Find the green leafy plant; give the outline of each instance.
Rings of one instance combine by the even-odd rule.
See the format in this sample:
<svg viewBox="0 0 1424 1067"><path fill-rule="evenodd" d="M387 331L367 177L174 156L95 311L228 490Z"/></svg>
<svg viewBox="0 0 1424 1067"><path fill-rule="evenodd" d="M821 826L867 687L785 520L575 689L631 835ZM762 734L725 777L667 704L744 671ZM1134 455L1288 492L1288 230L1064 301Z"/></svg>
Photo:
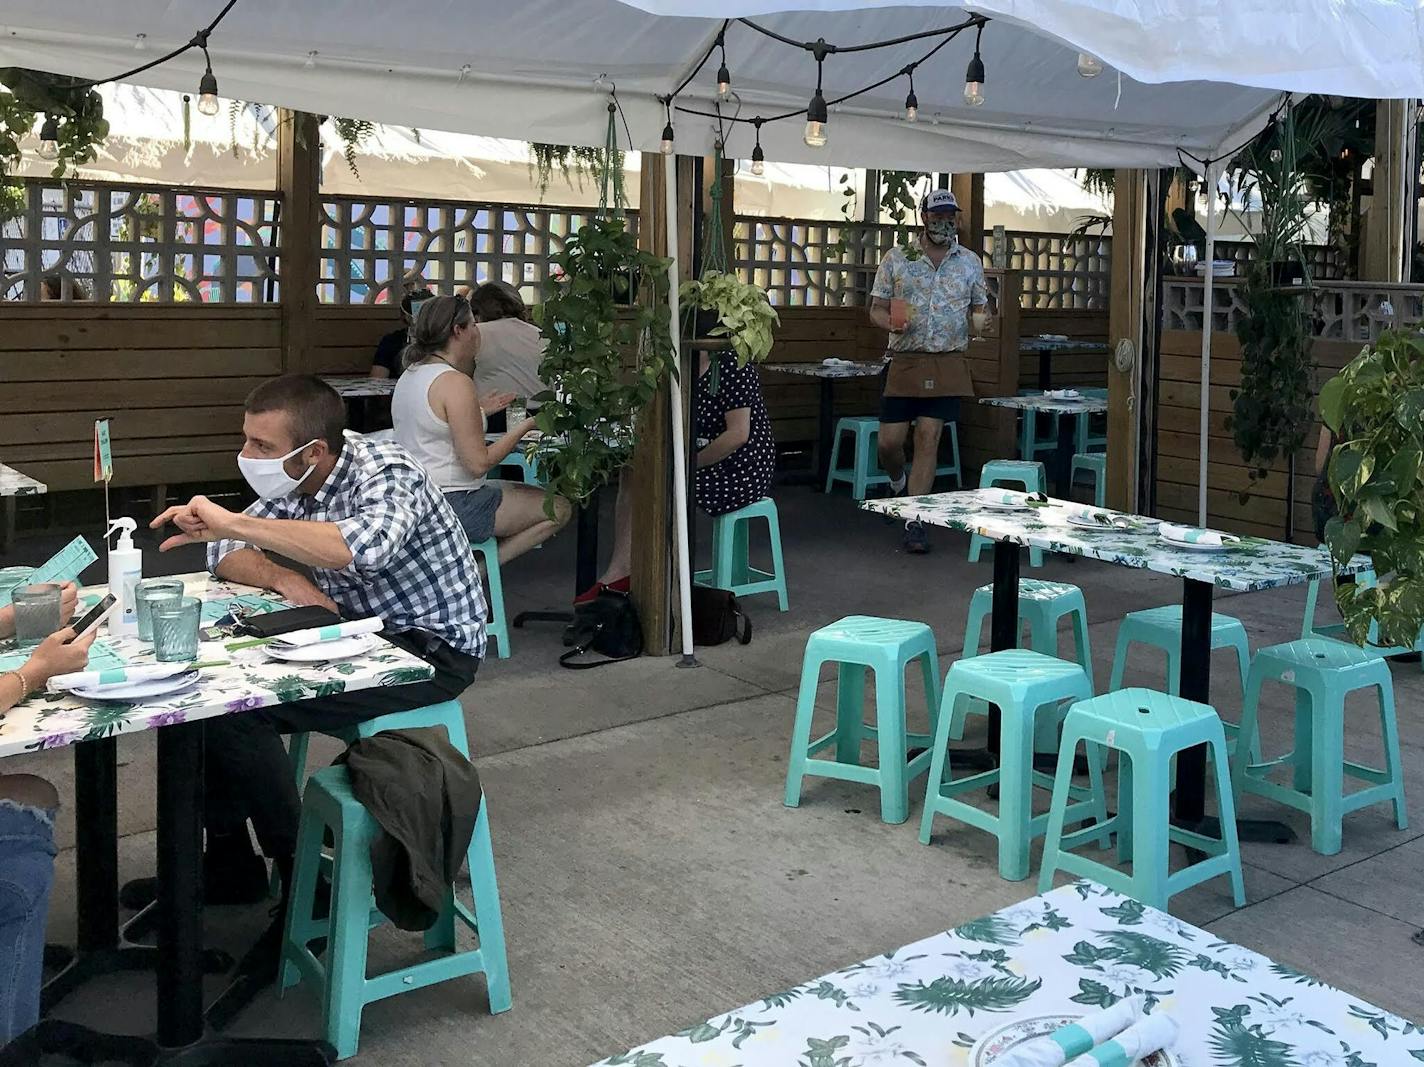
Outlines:
<svg viewBox="0 0 1424 1067"><path fill-rule="evenodd" d="M1424 335L1397 330L1386 332L1325 384L1320 393L1321 416L1337 441L1327 473L1338 512L1326 525L1325 538L1336 566L1344 566L1357 551L1370 555L1379 583L1369 587L1344 582L1337 586L1337 598L1350 637L1359 645L1371 640L1371 622L1378 624L1377 642L1387 646L1413 647L1424 625L1424 460Z"/></svg>
<svg viewBox="0 0 1424 1067"><path fill-rule="evenodd" d="M719 325L710 330L710 336L728 338L740 364L764 361L773 344L772 327L779 323L779 317L771 306L764 290L754 284L743 282L735 275L712 271L699 280L684 282L680 288L680 300L686 307L717 312Z"/></svg>
<svg viewBox="0 0 1424 1067"><path fill-rule="evenodd" d="M41 114L58 121L58 153L52 173L54 178L62 178L74 169L96 158L97 148L108 137L109 123L104 119L102 98L86 79L14 67L0 68L0 84L6 91L0 93L0 189L13 189L15 184L9 177L21 159L20 140L31 132ZM15 208L17 200L12 192L0 200L0 221L7 216L3 212Z"/></svg>
<svg viewBox="0 0 1424 1067"><path fill-rule="evenodd" d="M332 117L333 126L344 143L343 156L350 172L359 180L360 176L357 161L357 154L366 141L375 134L375 124L367 120L338 117Z"/></svg>
<svg viewBox="0 0 1424 1067"><path fill-rule="evenodd" d="M880 212L889 216L895 227L895 243L903 249L908 258L915 259L922 254L914 234L919 208L919 187L928 176L922 172L887 170L880 172L879 199ZM846 173L840 177L843 199L842 214L846 221L839 240L830 250L843 254L848 251L851 239L867 232L868 226L857 218L859 194L854 184L852 174Z"/></svg>
<svg viewBox="0 0 1424 1067"><path fill-rule="evenodd" d="M608 178L615 184L618 203L626 201L623 185L624 153L616 147L610 160L606 148L550 144L534 142L530 144L531 170L534 174L541 204L546 195L556 169L570 187L583 189L586 180L602 186Z"/></svg>
<svg viewBox="0 0 1424 1067"><path fill-rule="evenodd" d="M551 388L539 396L538 425L545 436L537 451L539 467L547 482L546 509L551 515L557 495L582 505L626 463L638 431L637 421L677 362L670 332L668 260L639 249L623 218L590 218L568 241L556 261L559 273L550 281L542 316L542 333L547 342L540 374ZM620 288L630 286L636 303L622 306Z"/></svg>

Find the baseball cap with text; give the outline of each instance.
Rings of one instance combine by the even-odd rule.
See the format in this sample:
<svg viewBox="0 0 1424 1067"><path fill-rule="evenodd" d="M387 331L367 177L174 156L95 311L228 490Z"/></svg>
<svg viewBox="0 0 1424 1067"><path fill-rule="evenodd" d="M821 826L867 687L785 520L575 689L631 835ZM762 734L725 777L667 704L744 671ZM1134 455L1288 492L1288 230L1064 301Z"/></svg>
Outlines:
<svg viewBox="0 0 1424 1067"><path fill-rule="evenodd" d="M921 206L922 213L941 212L956 212L960 210L957 200L950 190L936 189L926 193L922 199Z"/></svg>

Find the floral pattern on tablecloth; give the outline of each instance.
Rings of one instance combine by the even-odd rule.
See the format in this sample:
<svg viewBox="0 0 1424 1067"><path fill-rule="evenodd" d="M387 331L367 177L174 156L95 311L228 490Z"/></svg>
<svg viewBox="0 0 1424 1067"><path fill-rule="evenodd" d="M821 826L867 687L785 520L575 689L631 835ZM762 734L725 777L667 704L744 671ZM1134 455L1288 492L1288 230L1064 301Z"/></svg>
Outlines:
<svg viewBox="0 0 1424 1067"><path fill-rule="evenodd" d="M345 399L357 398L388 397L393 395L396 384L396 379L374 379L367 376L336 376L323 376L322 380L333 387Z"/></svg>
<svg viewBox="0 0 1424 1067"><path fill-rule="evenodd" d="M48 487L43 483L1 463L0 466L0 497L45 494Z"/></svg>
<svg viewBox="0 0 1424 1067"><path fill-rule="evenodd" d="M1086 880L1028 900L871 960L858 963L605 1060L597 1067L989 1067L993 1058L1015 1043L1015 1023L1027 1029L1032 1019L1087 1015L1134 993L1143 994L1149 1011L1170 1012L1181 1028L1170 1056L1146 1060L1149 1067L1397 1067L1424 1060L1424 1028L1269 959Z"/></svg>
<svg viewBox="0 0 1424 1067"><path fill-rule="evenodd" d="M994 510L983 505L1003 495L1002 489L961 491L908 498L868 500L861 507L904 520L916 519L930 525L980 534L985 537L1051 551L1084 556L1115 564L1201 581L1235 591L1258 591L1327 577L1332 573L1328 556L1321 548L1293 545L1256 537L1244 537L1224 551L1211 552L1175 547L1159 538L1155 521L1139 516L1123 516L1137 525L1137 529L1085 528L1068 523L1069 512L1083 506L1054 500L1015 511ZM1370 562L1366 556L1356 556L1344 571L1354 573L1369 569ZM1124 513L1092 509L1111 518Z"/></svg>
<svg viewBox="0 0 1424 1067"><path fill-rule="evenodd" d="M885 360L846 362L829 365L818 362L794 363L769 363L761 365L763 370L800 376L834 380L873 377L883 373L887 364Z"/></svg>
<svg viewBox="0 0 1424 1067"><path fill-rule="evenodd" d="M1053 352L1070 351L1077 353L1105 353L1109 350L1106 342L1097 342L1071 338L1031 337L1020 337L1019 348L1021 354L1031 354L1043 351Z"/></svg>
<svg viewBox="0 0 1424 1067"><path fill-rule="evenodd" d="M421 659L387 643L368 655L326 664L298 664L272 660L258 646L229 653L223 640L201 642L198 661L230 660L229 665L204 669L197 690L139 704L86 702L67 694L38 693L0 717L0 757L27 751L61 747L75 743L344 692L423 681L433 676L433 669ZM257 594L277 600L276 595L199 575L183 575L188 594L214 600ZM107 641L130 664L153 662L153 646L134 638L108 636Z"/></svg>
<svg viewBox="0 0 1424 1067"><path fill-rule="evenodd" d="M1102 413L1108 411L1108 402L1106 398L1087 396L1072 398L1050 397L1041 392L1030 395L980 398L979 403L990 406L1046 413L1059 413L1080 415Z"/></svg>

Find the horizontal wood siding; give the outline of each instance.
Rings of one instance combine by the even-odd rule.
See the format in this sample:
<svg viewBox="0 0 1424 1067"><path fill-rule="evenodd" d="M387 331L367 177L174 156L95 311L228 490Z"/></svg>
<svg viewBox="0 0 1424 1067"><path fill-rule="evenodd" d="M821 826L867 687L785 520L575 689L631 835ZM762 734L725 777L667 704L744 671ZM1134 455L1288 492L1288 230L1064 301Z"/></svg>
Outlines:
<svg viewBox="0 0 1424 1067"><path fill-rule="evenodd" d="M1241 349L1234 334L1214 333L1212 343L1208 445L1207 507L1209 525L1220 529L1280 539L1285 532L1288 472L1284 460L1271 465L1263 477L1255 477L1240 455L1228 424L1233 393L1241 382ZM1161 517L1195 523L1198 517L1201 337L1200 332L1167 330L1163 334L1159 403L1157 492ZM1315 422L1295 460L1293 535L1297 543L1308 543L1314 539L1310 502L1315 476L1315 449L1319 428ZM1316 388L1359 352L1359 343L1317 340L1312 351Z"/></svg>
<svg viewBox="0 0 1424 1067"><path fill-rule="evenodd" d="M1024 339L1044 334L1061 335L1087 342L1106 342L1108 333L1108 312L1099 310L1047 309L1024 309L1020 311L1019 333ZM1106 387L1108 383L1108 357L1107 353L1089 354L1065 352L1050 355L1053 387ZM1039 357L1034 352L1022 355L1019 377L1019 388L1037 388L1039 381Z"/></svg>
<svg viewBox="0 0 1424 1067"><path fill-rule="evenodd" d="M391 306L341 305L323 305L318 308L313 336L313 372L319 374L363 375L369 373L378 343L385 334L404 326L397 309Z"/></svg>

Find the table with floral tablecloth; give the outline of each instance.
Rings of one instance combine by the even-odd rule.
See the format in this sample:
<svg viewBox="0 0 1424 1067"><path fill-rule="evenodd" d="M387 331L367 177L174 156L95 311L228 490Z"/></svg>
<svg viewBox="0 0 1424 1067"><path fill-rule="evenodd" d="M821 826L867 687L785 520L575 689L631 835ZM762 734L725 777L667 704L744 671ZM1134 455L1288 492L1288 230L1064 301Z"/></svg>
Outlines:
<svg viewBox="0 0 1424 1067"><path fill-rule="evenodd" d="M600 1062L599 1067L990 1067L996 1057L1016 1044L1140 992L1150 1012L1169 1012L1181 1028L1175 1047L1144 1061L1144 1067L1398 1067L1424 1060L1424 1028L1292 968L1085 880L1038 896L940 934L810 981Z"/></svg>
<svg viewBox="0 0 1424 1067"><path fill-rule="evenodd" d="M393 378L373 378L364 375L322 376L323 381L332 386L344 399L387 398L393 396L397 381Z"/></svg>
<svg viewBox="0 0 1424 1067"><path fill-rule="evenodd" d="M47 485L0 462L0 497L6 497L43 494L47 492Z"/></svg>

